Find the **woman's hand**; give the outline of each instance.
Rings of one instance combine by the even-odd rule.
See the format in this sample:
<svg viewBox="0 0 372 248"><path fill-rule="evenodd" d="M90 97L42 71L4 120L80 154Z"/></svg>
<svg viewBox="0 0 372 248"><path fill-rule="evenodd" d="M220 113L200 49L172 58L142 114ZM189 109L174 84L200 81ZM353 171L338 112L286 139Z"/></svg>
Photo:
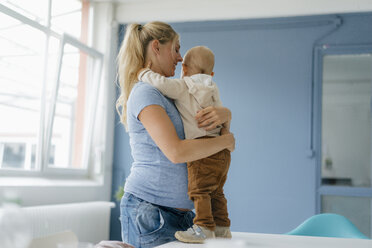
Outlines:
<svg viewBox="0 0 372 248"><path fill-rule="evenodd" d="M203 128L207 131L213 130L214 129L221 125L230 121L231 119L231 112L228 108L224 107L217 107L209 106L199 111L195 117L198 123L198 128Z"/></svg>
<svg viewBox="0 0 372 248"><path fill-rule="evenodd" d="M227 138L230 144L229 147L225 148L227 149L231 152L233 152L235 149L235 138L233 134L226 128L223 127L220 132L221 136L223 136Z"/></svg>

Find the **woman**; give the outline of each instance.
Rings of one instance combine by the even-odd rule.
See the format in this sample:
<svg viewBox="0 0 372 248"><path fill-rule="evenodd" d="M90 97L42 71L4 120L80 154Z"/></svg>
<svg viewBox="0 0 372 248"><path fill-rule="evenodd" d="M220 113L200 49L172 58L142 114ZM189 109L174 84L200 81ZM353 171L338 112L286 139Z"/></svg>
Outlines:
<svg viewBox="0 0 372 248"><path fill-rule="evenodd" d="M151 247L175 240L174 233L180 230L186 230L191 227L194 216L192 211L193 205L187 195L187 168L185 162L197 160L211 155L224 149L234 150L235 142L233 134L225 132L221 136L211 139L205 139L185 140L181 118L172 100L165 97L156 89L148 84L141 82L137 82L137 75L140 69L149 64L152 70L166 77L174 76L177 63L182 61L178 34L168 24L160 22L152 22L145 25L133 24L128 26L118 57L118 71L121 93L117 103L117 109L129 134L133 160L131 172L126 181L125 192L121 202L121 214L122 236L123 241L138 247ZM230 120L231 114L229 109L209 107L197 113L196 119L200 126L209 130Z"/></svg>

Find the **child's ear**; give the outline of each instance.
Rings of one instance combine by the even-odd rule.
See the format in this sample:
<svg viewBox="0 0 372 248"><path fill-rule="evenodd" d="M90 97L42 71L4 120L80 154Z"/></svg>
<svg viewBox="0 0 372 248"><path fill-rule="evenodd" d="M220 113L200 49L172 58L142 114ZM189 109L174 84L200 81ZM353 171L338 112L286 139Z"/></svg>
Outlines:
<svg viewBox="0 0 372 248"><path fill-rule="evenodd" d="M211 76L213 77L214 76L214 72L211 72Z"/></svg>
<svg viewBox="0 0 372 248"><path fill-rule="evenodd" d="M183 74L186 75L187 73L187 65L186 64L182 64L182 66Z"/></svg>

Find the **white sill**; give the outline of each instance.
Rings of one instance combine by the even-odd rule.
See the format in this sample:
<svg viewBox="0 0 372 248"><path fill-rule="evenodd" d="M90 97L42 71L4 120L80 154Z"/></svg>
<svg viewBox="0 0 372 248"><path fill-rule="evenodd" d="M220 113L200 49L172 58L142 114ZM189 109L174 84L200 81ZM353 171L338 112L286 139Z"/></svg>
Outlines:
<svg viewBox="0 0 372 248"><path fill-rule="evenodd" d="M1 176L0 179L0 187L19 187L26 186L30 187L35 186L40 187L38 186L44 187L57 186L57 187L61 186L68 187L73 186L86 187L103 186L103 179L57 179L53 178L33 177L5 177Z"/></svg>

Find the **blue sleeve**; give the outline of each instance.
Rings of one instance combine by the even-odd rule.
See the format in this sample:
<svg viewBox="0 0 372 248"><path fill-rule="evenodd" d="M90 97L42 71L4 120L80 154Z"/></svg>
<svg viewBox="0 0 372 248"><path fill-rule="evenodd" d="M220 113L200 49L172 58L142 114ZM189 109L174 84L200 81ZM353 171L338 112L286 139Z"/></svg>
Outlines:
<svg viewBox="0 0 372 248"><path fill-rule="evenodd" d="M162 107L166 110L165 100L163 95L154 87L146 83L139 82L132 90L132 91L128 100L127 111L128 111L128 115L131 115L138 119L138 116L142 110L146 107L150 105L158 105Z"/></svg>

